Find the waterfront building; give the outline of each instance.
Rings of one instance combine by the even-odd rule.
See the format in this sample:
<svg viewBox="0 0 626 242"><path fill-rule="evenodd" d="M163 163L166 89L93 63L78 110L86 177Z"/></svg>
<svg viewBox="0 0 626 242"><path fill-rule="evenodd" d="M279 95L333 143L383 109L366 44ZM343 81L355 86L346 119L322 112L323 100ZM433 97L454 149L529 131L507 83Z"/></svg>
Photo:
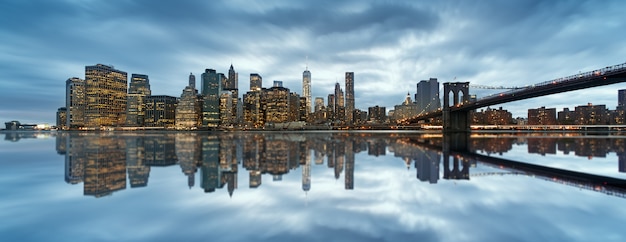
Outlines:
<svg viewBox="0 0 626 242"><path fill-rule="evenodd" d="M175 124L177 98L175 97L163 95L158 95L156 96L150 96L146 98L145 105L146 109L145 110L145 126L150 127L173 127Z"/></svg>
<svg viewBox="0 0 626 242"><path fill-rule="evenodd" d="M58 129L63 130L67 129L67 125L66 127L67 121L67 108L65 107L59 107L56 114L56 125Z"/></svg>
<svg viewBox="0 0 626 242"><path fill-rule="evenodd" d="M326 108L328 113L327 114L329 121L334 121L335 119L335 108L336 104L335 99L335 95L333 94L329 94L327 100L327 104Z"/></svg>
<svg viewBox="0 0 626 242"><path fill-rule="evenodd" d="M576 120L575 124L582 125L604 125L609 123L608 112L605 105L595 105L588 103L587 105L577 106L574 111L575 112Z"/></svg>
<svg viewBox="0 0 626 242"><path fill-rule="evenodd" d="M101 64L94 65L85 67L85 126L97 128L103 126L120 126L124 124L126 120L127 92L128 88L127 73L116 69L114 67Z"/></svg>
<svg viewBox="0 0 626 242"><path fill-rule="evenodd" d="M202 111L203 99L201 94L200 96L195 88L195 76L192 74L190 74L189 81L189 85L185 87L180 98L176 107L175 116L175 124L177 129L196 129L202 125Z"/></svg>
<svg viewBox="0 0 626 242"><path fill-rule="evenodd" d="M441 103L439 95L439 84L436 78L430 78L428 81L424 80L420 81L417 85L417 91L415 95L415 102L418 106L420 112L428 112L435 111L441 108Z"/></svg>
<svg viewBox="0 0 626 242"><path fill-rule="evenodd" d="M203 96L202 119L202 126L209 128L216 128L219 124L220 120L219 113L219 104L221 88L221 84L224 77L223 73L218 73L213 69L206 69L204 73L201 75L202 83L202 90L201 92Z"/></svg>
<svg viewBox="0 0 626 242"><path fill-rule="evenodd" d="M127 97L126 124L128 126L136 126L140 127L145 125L145 101L146 97L151 95L149 80L148 75L136 74L132 74Z"/></svg>
<svg viewBox="0 0 626 242"><path fill-rule="evenodd" d="M308 69L308 65L307 65L304 72L303 71L302 88L302 94L305 99L306 110L307 116L311 111L312 104L311 87L311 73Z"/></svg>
<svg viewBox="0 0 626 242"><path fill-rule="evenodd" d="M356 109L354 113L355 120L355 124L361 124L366 122L367 120L368 113L362 110L358 109Z"/></svg>
<svg viewBox="0 0 626 242"><path fill-rule="evenodd" d="M77 77L72 77L74 78L69 78L66 82L66 103L67 117L65 126L68 128L74 128L83 127L85 124L85 111L86 107L85 86L85 81Z"/></svg>
<svg viewBox="0 0 626 242"><path fill-rule="evenodd" d="M571 125L575 124L576 119L575 114L575 112L569 110L569 108L564 108L563 111L557 113L557 120L558 124L567 125Z"/></svg>
<svg viewBox="0 0 626 242"><path fill-rule="evenodd" d="M534 109L528 109L528 125L553 125L557 124L556 119L556 109L554 108L550 108L540 107L542 108Z"/></svg>
<svg viewBox="0 0 626 242"><path fill-rule="evenodd" d="M354 72L346 72L345 75L345 113L346 117L345 119L348 124L352 124L354 121L355 98L354 89Z"/></svg>
<svg viewBox="0 0 626 242"><path fill-rule="evenodd" d="M472 124L487 125L503 125L514 124L515 122L512 117L512 113L509 112L501 107L498 109L492 109L489 107L485 110L480 110L480 112L472 112Z"/></svg>

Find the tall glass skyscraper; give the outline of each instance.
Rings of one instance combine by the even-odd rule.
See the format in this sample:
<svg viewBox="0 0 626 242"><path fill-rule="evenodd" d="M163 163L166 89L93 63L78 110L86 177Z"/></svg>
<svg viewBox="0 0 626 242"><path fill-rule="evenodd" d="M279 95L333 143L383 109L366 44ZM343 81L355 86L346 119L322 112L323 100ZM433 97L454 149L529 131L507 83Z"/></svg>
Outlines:
<svg viewBox="0 0 626 242"><path fill-rule="evenodd" d="M418 107L418 112L428 112L437 110L441 107L441 103L439 95L439 84L436 78L430 78L428 81L424 80L420 81L417 85L417 92L415 95L415 101Z"/></svg>
<svg viewBox="0 0 626 242"><path fill-rule="evenodd" d="M306 108L307 116L311 111L312 104L311 89L311 73L308 69L308 65L303 73L302 90L302 94L306 101Z"/></svg>
<svg viewBox="0 0 626 242"><path fill-rule="evenodd" d="M119 126L124 124L126 119L127 93L128 88L127 73L116 69L112 66L97 64L97 65L85 67L85 95L86 99L85 120L85 126L96 128L102 126Z"/></svg>
<svg viewBox="0 0 626 242"><path fill-rule="evenodd" d="M346 116L346 120L348 124L352 124L354 121L355 100L354 91L354 72L346 72L345 75L345 86L346 90L345 92Z"/></svg>
<svg viewBox="0 0 626 242"><path fill-rule="evenodd" d="M132 74L128 92L127 100L126 123L127 126L144 126L145 122L145 105L146 97L150 97L151 93L148 75L138 74Z"/></svg>
<svg viewBox="0 0 626 242"><path fill-rule="evenodd" d="M202 111L202 123L204 127L214 128L218 126L220 121L219 112L219 105L222 79L224 78L224 75L220 73L216 73L215 69L206 69L204 73L201 75L202 83L202 93L204 100Z"/></svg>

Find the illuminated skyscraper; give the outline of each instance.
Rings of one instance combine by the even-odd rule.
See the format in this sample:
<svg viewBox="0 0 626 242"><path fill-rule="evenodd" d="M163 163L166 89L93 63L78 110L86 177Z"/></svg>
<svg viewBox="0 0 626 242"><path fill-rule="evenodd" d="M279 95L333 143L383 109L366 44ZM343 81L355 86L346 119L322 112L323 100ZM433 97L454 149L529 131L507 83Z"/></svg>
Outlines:
<svg viewBox="0 0 626 242"><path fill-rule="evenodd" d="M114 69L114 67L101 64L85 67L85 93L86 98L85 119L85 126L91 127L110 126L119 126L124 124L126 119L127 93L128 88L127 73L119 70Z"/></svg>
<svg viewBox="0 0 626 242"><path fill-rule="evenodd" d="M238 89L238 75L235 71L233 66L231 63L229 70L227 79L225 79L223 86L223 90L229 90Z"/></svg>
<svg viewBox="0 0 626 242"><path fill-rule="evenodd" d="M66 126L69 128L74 128L83 127L85 123L85 111L86 107L85 88L85 81L77 77L73 77L66 81L66 112L67 110Z"/></svg>
<svg viewBox="0 0 626 242"><path fill-rule="evenodd" d="M345 75L345 89L346 87L345 96L345 103L346 105L345 109L346 117L346 122L351 125L354 121L355 100L354 89L354 72L346 72Z"/></svg>
<svg viewBox="0 0 626 242"><path fill-rule="evenodd" d="M202 122L202 97L195 88L195 76L191 73L189 79L189 84L183 91L178 103L176 107L175 119L176 129L195 129L201 126Z"/></svg>
<svg viewBox="0 0 626 242"><path fill-rule="evenodd" d="M126 126L144 126L145 122L145 103L146 97L150 96L151 94L149 79L147 75L137 74L132 74L128 92L127 100L126 121Z"/></svg>
<svg viewBox="0 0 626 242"><path fill-rule="evenodd" d="M311 108L312 104L311 105L312 100L311 93L311 73L308 69L308 65L303 73L302 92L303 97L306 99L306 105L307 115L311 112Z"/></svg>
<svg viewBox="0 0 626 242"><path fill-rule="evenodd" d="M175 97L163 95L158 95L156 96L147 96L145 103L145 126L152 127L171 127L175 125L176 110L177 98Z"/></svg>
<svg viewBox="0 0 626 242"><path fill-rule="evenodd" d="M220 121L219 112L219 104L221 88L222 79L224 75L220 73L216 73L216 71L212 69L206 69L202 75L202 93L204 100L202 111L202 123L204 127L214 128L218 126Z"/></svg>
<svg viewBox="0 0 626 242"><path fill-rule="evenodd" d="M262 78L259 74L255 73L251 73L250 76L250 91L254 91L259 90L262 88Z"/></svg>

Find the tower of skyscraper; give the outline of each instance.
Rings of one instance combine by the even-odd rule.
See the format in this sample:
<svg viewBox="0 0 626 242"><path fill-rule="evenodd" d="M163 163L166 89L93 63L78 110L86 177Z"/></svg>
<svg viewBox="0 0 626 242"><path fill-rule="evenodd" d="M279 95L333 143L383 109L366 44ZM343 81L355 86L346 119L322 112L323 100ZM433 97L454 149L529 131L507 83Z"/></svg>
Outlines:
<svg viewBox="0 0 626 242"><path fill-rule="evenodd" d="M220 121L219 110L220 106L219 105L222 80L226 77L221 73L217 73L214 69L206 69L204 73L201 75L202 83L202 93L204 100L202 111L202 123L204 127L214 128L218 126Z"/></svg>
<svg viewBox="0 0 626 242"><path fill-rule="evenodd" d="M149 79L147 75L137 74L132 74L128 92L127 100L126 119L126 126L144 126L145 122L145 105L146 97L150 96L151 94Z"/></svg>
<svg viewBox="0 0 626 242"><path fill-rule="evenodd" d="M345 99L346 109L345 107L346 117L346 121L349 125L350 124L354 123L355 98L354 95L354 72L346 72L345 75L345 89L346 87Z"/></svg>
<svg viewBox="0 0 626 242"><path fill-rule="evenodd" d="M439 95L439 84L436 78L431 78L427 81L425 80L420 81L417 85L417 92L415 95L415 102L418 107L418 112L428 112L437 110L441 107L441 103Z"/></svg>
<svg viewBox="0 0 626 242"><path fill-rule="evenodd" d="M304 72L303 73L302 90L302 94L305 99L306 104L306 108L307 116L311 111L312 104L311 89L311 73L308 69L308 65L307 65Z"/></svg>

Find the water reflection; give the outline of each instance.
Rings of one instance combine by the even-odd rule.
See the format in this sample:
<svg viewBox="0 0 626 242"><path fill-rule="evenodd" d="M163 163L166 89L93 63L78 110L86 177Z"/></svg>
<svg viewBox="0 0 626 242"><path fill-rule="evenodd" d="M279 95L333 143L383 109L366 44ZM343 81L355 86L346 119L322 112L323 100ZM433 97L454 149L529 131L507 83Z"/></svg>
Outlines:
<svg viewBox="0 0 626 242"><path fill-rule="evenodd" d="M607 137L600 138L518 137L472 137L469 141L467 152L446 152L441 135L406 133L330 133L321 132L304 134L290 133L114 133L109 134L87 133L59 133L56 137L57 153L65 156L65 182L72 184L83 183L84 195L98 197L106 196L127 188L127 181L132 189L148 186L151 167L158 167L178 165L186 178L189 189L197 185L206 193L212 193L219 189L226 189L231 197L238 187L240 170L249 177L247 187L253 189L262 186L264 178L279 181L292 170L301 169L302 191L309 191L314 186L311 182L311 166L326 166L337 180L343 180L345 190L355 189L355 155L362 152L370 156L385 156L389 151L410 169L412 162L418 181L436 184L442 178L448 180L469 180L471 176L513 174L538 175L534 170L521 170L501 164L495 165L475 154L501 154L512 149L514 145L527 144L528 153L553 154L558 150L565 154L573 153L578 156L591 157L604 157L613 151L619 158L619 171L624 173L626 161L624 149L624 139ZM601 188L594 184L568 180L562 177L552 177L540 174L542 178L605 192L623 194L620 190ZM484 164L501 170L470 174L470 167L476 167L479 161Z"/></svg>

